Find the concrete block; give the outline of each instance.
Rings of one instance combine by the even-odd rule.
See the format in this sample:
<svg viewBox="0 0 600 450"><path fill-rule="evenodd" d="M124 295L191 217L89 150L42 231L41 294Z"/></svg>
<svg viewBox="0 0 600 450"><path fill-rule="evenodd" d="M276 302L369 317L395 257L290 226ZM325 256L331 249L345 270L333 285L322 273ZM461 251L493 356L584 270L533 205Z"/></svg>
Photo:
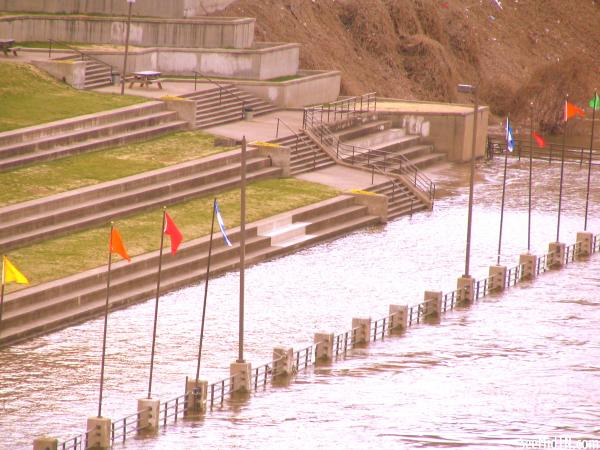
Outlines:
<svg viewBox="0 0 600 450"><path fill-rule="evenodd" d="M354 344L368 344L370 339L371 327L371 318L352 318L352 328L353 330L357 328L355 336Z"/></svg>
<svg viewBox="0 0 600 450"><path fill-rule="evenodd" d="M33 60L31 64L45 71L55 78L68 84L76 89L85 89L85 77L86 63L83 61L76 61L68 60L64 61L60 60L54 61L37 61Z"/></svg>
<svg viewBox="0 0 600 450"><path fill-rule="evenodd" d="M179 119L186 121L188 125L188 129L194 129L196 126L196 101L178 97L171 97L165 96L160 99L166 104L168 110L177 112Z"/></svg>
<svg viewBox="0 0 600 450"><path fill-rule="evenodd" d="M507 267L500 265L489 266L489 279L490 277L489 286L489 291L501 291L505 289L506 285Z"/></svg>
<svg viewBox="0 0 600 450"><path fill-rule="evenodd" d="M258 155L265 156L270 158L273 166L282 168L281 177L289 177L291 173L291 149L280 145L261 142L253 143L258 149Z"/></svg>
<svg viewBox="0 0 600 450"><path fill-rule="evenodd" d="M424 293L425 307L423 313L425 317L431 316L439 318L441 315L442 309L443 293L440 291L427 291Z"/></svg>
<svg viewBox="0 0 600 450"><path fill-rule="evenodd" d="M457 285L458 295L457 297L458 303L471 304L474 300L475 296L474 288L475 280L470 276L461 276L457 281Z"/></svg>
<svg viewBox="0 0 600 450"><path fill-rule="evenodd" d="M565 254L566 244L558 242L554 242L549 244L549 252L551 255L548 262L549 267L554 268L561 268L564 264L565 258Z"/></svg>
<svg viewBox="0 0 600 450"><path fill-rule="evenodd" d="M321 332L319 333L315 333L313 342L316 344L316 361L328 362L333 359L334 333L325 333Z"/></svg>
<svg viewBox="0 0 600 450"><path fill-rule="evenodd" d="M578 232L576 236L576 240L579 244L579 248L578 255L580 257L588 257L592 255L593 251L593 233L585 231L583 232Z"/></svg>
<svg viewBox="0 0 600 450"><path fill-rule="evenodd" d="M159 416L160 400L141 398L143 399L138 399L137 410L139 414L138 421L138 434L147 433L152 433L158 431L159 425Z"/></svg>
<svg viewBox="0 0 600 450"><path fill-rule="evenodd" d="M379 216L381 223L386 223L388 219L388 196L364 191L353 190L348 193L353 196L357 204L367 206L369 215Z"/></svg>
<svg viewBox="0 0 600 450"><path fill-rule="evenodd" d="M241 362L235 362L230 364L230 375L233 379L232 384L232 394L237 393L251 393L252 372L251 363Z"/></svg>
<svg viewBox="0 0 600 450"><path fill-rule="evenodd" d="M536 255L528 254L530 253L520 254L519 260L519 264L522 266L522 270L520 279L523 280L530 279L534 279L537 275L537 263L538 259Z"/></svg>
<svg viewBox="0 0 600 450"><path fill-rule="evenodd" d="M408 305L390 305L389 308L390 321L389 324L390 330L395 331L405 331L408 326Z"/></svg>
<svg viewBox="0 0 600 450"><path fill-rule="evenodd" d="M33 450L57 450L58 444L58 440L54 438L48 437L41 437L35 439L33 445Z"/></svg>
<svg viewBox="0 0 600 450"><path fill-rule="evenodd" d="M294 370L294 356L293 348L289 347L275 347L273 350L273 377L284 376L289 376L293 374Z"/></svg>
<svg viewBox="0 0 600 450"><path fill-rule="evenodd" d="M107 418L93 416L95 417L89 417L87 421L87 430L91 430L88 437L88 444L87 449L102 450L110 448L111 444L110 438L111 426L111 419Z"/></svg>
<svg viewBox="0 0 600 450"><path fill-rule="evenodd" d="M187 408L184 413L184 417L191 417L198 416L206 412L207 404L208 380L200 378L197 380L193 377L188 377L186 384L186 394L187 392L186 400Z"/></svg>

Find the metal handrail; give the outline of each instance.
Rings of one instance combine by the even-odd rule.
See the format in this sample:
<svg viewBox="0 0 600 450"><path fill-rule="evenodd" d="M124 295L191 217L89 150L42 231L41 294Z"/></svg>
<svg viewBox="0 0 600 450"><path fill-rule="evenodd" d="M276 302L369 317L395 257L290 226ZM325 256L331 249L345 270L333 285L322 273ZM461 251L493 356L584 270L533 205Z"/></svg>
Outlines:
<svg viewBox="0 0 600 450"><path fill-rule="evenodd" d="M309 122L312 127L314 125L316 113L321 114L317 122L322 123L326 112L327 122L330 121L331 114L333 110L333 120L336 121L339 113L343 119L344 113L349 116L371 111L371 102L374 106L372 110L376 111L377 103L376 93L372 92L360 96L350 97L333 102L304 108L303 115L303 129L306 129ZM367 106L366 111L364 108L365 101ZM360 102L359 110L356 109ZM337 106L341 106L340 110Z"/></svg>
<svg viewBox="0 0 600 450"><path fill-rule="evenodd" d="M64 441L57 444L57 448L61 450L83 450L87 449L88 445L89 435L95 430L87 430L86 432Z"/></svg>
<svg viewBox="0 0 600 450"><path fill-rule="evenodd" d="M219 105L222 101L222 92L223 90L232 96L238 99L242 104L242 117L244 112L246 101L240 98L236 93L226 86L224 86L209 77L202 74L196 71L193 71L194 75L194 89L196 92L197 86L197 79L199 78L204 79L215 85L219 88Z"/></svg>
<svg viewBox="0 0 600 450"><path fill-rule="evenodd" d="M510 154L520 158L522 155L529 156L530 152L535 159L544 159L551 163L554 157L558 160L562 151L562 145L554 143L547 143L545 148L539 148L534 145L532 149L529 141L525 139L515 139L515 150ZM589 148L565 146L565 159L570 161L577 162L581 165L589 160ZM488 137L487 142L487 149L488 155L500 154L506 152L506 143L504 139L500 138ZM600 165L600 149L592 148L592 165Z"/></svg>
<svg viewBox="0 0 600 450"><path fill-rule="evenodd" d="M49 45L49 59L51 59L52 51L52 43L60 44L65 46L69 49L79 54L83 59L88 58L97 62L101 64L109 67L111 72L111 78L114 74L113 66L91 55L76 48L65 42L52 39L48 39Z"/></svg>
<svg viewBox="0 0 600 450"><path fill-rule="evenodd" d="M277 117L276 138L277 139L278 139L280 124L281 123L287 128L291 131L296 138L295 149L294 147L294 152L298 152L297 151L300 139L300 135L297 133L284 121L281 118Z"/></svg>

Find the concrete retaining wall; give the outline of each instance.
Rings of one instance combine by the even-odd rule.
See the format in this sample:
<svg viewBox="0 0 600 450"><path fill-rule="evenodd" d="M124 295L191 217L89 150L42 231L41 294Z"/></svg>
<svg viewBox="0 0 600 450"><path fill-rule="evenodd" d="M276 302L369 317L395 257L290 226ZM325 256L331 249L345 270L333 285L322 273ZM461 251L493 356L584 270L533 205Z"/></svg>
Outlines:
<svg viewBox="0 0 600 450"><path fill-rule="evenodd" d="M32 61L31 64L47 72L54 77L67 83L77 89L85 89L85 77L86 63L83 61L74 61L70 60L64 61L58 60L60 61Z"/></svg>
<svg viewBox="0 0 600 450"><path fill-rule="evenodd" d="M124 0L0 0L0 10L22 12L71 13L87 13L123 15L127 13L128 3ZM133 13L142 16L156 16L170 18L192 17L222 10L235 0L138 0L133 7Z"/></svg>
<svg viewBox="0 0 600 450"><path fill-rule="evenodd" d="M140 46L196 48L249 48L253 45L255 18L200 18L192 20L171 20L140 18L134 18L131 23L130 44ZM9 37L19 41L46 41L50 39L69 42L124 45L126 30L126 18L57 16L14 16L0 18L0 36Z"/></svg>
<svg viewBox="0 0 600 450"><path fill-rule="evenodd" d="M275 43L255 49L192 49L170 48L154 48L142 50L135 50L129 53L128 62L128 72L147 70L152 70L174 75L193 75L194 71L198 72L210 77L220 77L265 80L278 77L294 75L298 72L299 60L299 44L284 44ZM121 52L86 52L115 67L120 67L123 56Z"/></svg>

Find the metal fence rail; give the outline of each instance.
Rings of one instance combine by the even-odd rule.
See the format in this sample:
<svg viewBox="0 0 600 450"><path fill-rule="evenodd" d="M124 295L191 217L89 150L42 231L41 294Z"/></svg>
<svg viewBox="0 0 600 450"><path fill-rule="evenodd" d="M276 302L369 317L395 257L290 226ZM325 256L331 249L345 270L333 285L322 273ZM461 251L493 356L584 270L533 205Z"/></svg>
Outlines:
<svg viewBox="0 0 600 450"><path fill-rule="evenodd" d="M562 150L562 144L548 143L544 148L540 148L534 145L533 150L528 139L515 139L515 150L509 155L519 158L524 157L529 158L530 152L533 159L547 160L550 164L553 160L559 162L561 158ZM565 146L565 160L571 162L577 162L581 165L589 162L590 155L589 148ZM503 154L506 150L506 140L500 138L488 137L487 144L487 153L490 158L497 154ZM592 165L600 165L600 149L592 149Z"/></svg>
<svg viewBox="0 0 600 450"><path fill-rule="evenodd" d="M303 117L303 130L309 126L313 126L317 123L325 123L334 122L344 118L349 118L365 112L376 111L377 105L376 93L372 92L359 96L342 99L331 103L304 108Z"/></svg>
<svg viewBox="0 0 600 450"><path fill-rule="evenodd" d="M76 436L68 439L58 444L58 450L86 450L88 446L89 435L95 431L93 430L87 430L86 432Z"/></svg>
<svg viewBox="0 0 600 450"><path fill-rule="evenodd" d="M130 434L136 434L149 426L149 424L140 427L140 421L143 411L139 411L136 413L125 417L111 423L111 442L113 446L116 440L120 440L124 443ZM147 411L151 411L150 407Z"/></svg>
<svg viewBox="0 0 600 450"><path fill-rule="evenodd" d="M233 392L233 388L235 377L228 377L209 385L209 398L207 402L211 410L213 409L215 404L218 404L221 408L224 403L225 396Z"/></svg>

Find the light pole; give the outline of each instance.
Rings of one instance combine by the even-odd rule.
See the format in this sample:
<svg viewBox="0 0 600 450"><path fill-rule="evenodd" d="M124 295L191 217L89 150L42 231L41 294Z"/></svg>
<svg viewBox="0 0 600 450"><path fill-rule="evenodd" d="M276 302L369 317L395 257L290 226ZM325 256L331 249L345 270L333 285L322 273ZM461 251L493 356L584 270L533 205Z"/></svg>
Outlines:
<svg viewBox="0 0 600 450"><path fill-rule="evenodd" d="M128 6L128 14L126 30L126 35L125 48L123 68L121 75L121 89L120 94L124 96L125 82L127 64L128 52L130 32L131 19L132 7L136 0L127 0Z"/></svg>
<svg viewBox="0 0 600 450"><path fill-rule="evenodd" d="M459 84L457 88L458 92L463 93L474 94L474 115L471 152L470 169L469 198L468 211L467 233L466 246L465 269L464 277L469 277L470 254L471 240L472 216L473 197L474 177L475 155L477 135L478 115L478 95L477 86L465 84Z"/></svg>

